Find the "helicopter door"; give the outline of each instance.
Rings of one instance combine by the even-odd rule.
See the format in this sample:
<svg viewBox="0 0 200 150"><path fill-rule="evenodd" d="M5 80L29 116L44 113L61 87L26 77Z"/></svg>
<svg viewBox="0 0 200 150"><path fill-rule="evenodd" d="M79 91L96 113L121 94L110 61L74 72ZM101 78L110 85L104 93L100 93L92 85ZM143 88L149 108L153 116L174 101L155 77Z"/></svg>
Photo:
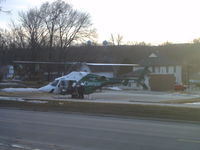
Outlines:
<svg viewBox="0 0 200 150"><path fill-rule="evenodd" d="M59 93L63 94L67 92L68 86L68 81L66 80L61 80L58 86L59 92Z"/></svg>

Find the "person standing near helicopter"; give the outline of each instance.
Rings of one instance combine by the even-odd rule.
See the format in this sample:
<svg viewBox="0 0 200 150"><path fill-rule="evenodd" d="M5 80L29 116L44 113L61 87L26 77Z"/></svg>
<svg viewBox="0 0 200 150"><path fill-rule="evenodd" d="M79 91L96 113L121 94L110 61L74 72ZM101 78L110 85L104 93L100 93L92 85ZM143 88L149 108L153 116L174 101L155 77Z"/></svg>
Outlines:
<svg viewBox="0 0 200 150"><path fill-rule="evenodd" d="M83 99L84 99L84 89L85 91L84 84L82 83L78 83L77 86L78 98Z"/></svg>

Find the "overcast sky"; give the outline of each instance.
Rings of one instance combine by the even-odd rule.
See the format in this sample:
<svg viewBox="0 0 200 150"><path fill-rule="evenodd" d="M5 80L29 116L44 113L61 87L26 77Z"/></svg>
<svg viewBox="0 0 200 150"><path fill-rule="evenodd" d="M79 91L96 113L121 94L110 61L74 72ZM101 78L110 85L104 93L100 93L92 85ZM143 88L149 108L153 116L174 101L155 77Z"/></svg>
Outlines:
<svg viewBox="0 0 200 150"><path fill-rule="evenodd" d="M159 44L167 41L175 43L183 43L192 41L195 38L200 38L200 0L64 0L71 4L76 9L88 12L91 16L94 27L96 27L99 38L99 42L102 42L104 40L109 40L111 33L115 35L119 34L124 36L124 42L130 41L134 42L136 41L138 42L145 41L146 43ZM42 3L48 1L46 0L7 0L2 3L3 8L8 10L12 10L12 15L0 14L0 23L1 27L6 27L10 20L10 18L17 21L17 12L41 5ZM48 0L52 2L54 0Z"/></svg>

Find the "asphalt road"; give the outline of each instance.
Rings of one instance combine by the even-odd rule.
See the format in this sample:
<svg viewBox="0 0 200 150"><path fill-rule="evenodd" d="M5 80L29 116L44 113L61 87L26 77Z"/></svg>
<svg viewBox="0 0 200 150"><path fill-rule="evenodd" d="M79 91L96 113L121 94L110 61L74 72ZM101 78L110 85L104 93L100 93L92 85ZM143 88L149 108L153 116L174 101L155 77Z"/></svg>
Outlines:
<svg viewBox="0 0 200 150"><path fill-rule="evenodd" d="M0 150L123 150L189 150L200 150L200 124L180 122L150 120L133 118L111 117L76 114L70 114L51 112L40 112L6 109L0 109Z"/></svg>

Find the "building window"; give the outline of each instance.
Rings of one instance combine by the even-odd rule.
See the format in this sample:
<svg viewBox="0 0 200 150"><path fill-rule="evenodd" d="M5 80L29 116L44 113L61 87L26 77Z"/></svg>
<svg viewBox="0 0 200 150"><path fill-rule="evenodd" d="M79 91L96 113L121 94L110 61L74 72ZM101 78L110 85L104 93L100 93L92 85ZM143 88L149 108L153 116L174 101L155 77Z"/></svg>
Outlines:
<svg viewBox="0 0 200 150"><path fill-rule="evenodd" d="M170 67L166 66L166 73L169 73L169 68Z"/></svg>
<svg viewBox="0 0 200 150"><path fill-rule="evenodd" d="M174 66L174 73L176 73L176 66Z"/></svg>
<svg viewBox="0 0 200 150"><path fill-rule="evenodd" d="M158 66L158 73L161 73L161 68L162 67Z"/></svg>
<svg viewBox="0 0 200 150"><path fill-rule="evenodd" d="M156 67L152 66L152 72L155 73L155 68Z"/></svg>

